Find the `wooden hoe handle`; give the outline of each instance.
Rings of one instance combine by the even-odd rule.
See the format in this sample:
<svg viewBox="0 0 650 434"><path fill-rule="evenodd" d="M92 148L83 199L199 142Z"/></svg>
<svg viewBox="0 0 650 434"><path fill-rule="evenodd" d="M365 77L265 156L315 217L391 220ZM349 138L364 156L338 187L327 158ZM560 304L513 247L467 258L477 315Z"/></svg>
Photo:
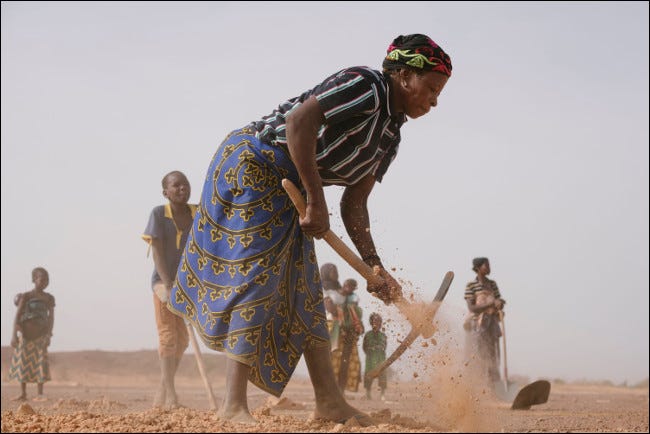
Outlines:
<svg viewBox="0 0 650 434"><path fill-rule="evenodd" d="M383 283L383 278L373 272L373 269L368 265L337 236L329 229L323 237L323 238L343 259L372 285ZM282 185L297 209L300 216L304 217L306 210L306 206L302 194L294 184L286 178L282 180ZM394 302L395 305L398 309L410 322L413 311L410 307L410 303L402 297ZM426 321L425 324L411 324L415 327L417 326L424 336L432 336L434 329L432 322Z"/></svg>
<svg viewBox="0 0 650 434"><path fill-rule="evenodd" d="M379 276L373 273L373 269L360 258L337 236L329 229L323 238L344 260L371 284L381 284L384 280ZM282 180L282 185L285 190L294 204L299 213L300 217L304 217L306 212L306 206L302 194L294 184L286 178Z"/></svg>

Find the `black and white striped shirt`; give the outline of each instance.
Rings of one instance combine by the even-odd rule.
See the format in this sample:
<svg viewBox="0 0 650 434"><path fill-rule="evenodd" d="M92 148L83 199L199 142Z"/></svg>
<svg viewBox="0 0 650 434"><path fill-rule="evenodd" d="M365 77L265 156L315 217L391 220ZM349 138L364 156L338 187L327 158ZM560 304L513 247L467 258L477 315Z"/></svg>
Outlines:
<svg viewBox="0 0 650 434"><path fill-rule="evenodd" d="M407 118L402 114L394 115L390 112L389 97L389 80L380 72L367 67L350 67L335 73L313 88L283 103L269 115L254 123L258 138L263 142L281 146L287 149L286 130L286 117L312 95L316 97L327 121L319 130L317 139L316 160L320 176L325 185L353 185L370 173L380 182L397 153L400 140L400 128Z"/></svg>
<svg viewBox="0 0 650 434"><path fill-rule="evenodd" d="M483 285L477 278L467 284L464 294L464 299L473 299L476 297L476 293L483 290L492 291L492 295L496 298L501 298L500 292L496 283L494 280L491 280L486 277Z"/></svg>

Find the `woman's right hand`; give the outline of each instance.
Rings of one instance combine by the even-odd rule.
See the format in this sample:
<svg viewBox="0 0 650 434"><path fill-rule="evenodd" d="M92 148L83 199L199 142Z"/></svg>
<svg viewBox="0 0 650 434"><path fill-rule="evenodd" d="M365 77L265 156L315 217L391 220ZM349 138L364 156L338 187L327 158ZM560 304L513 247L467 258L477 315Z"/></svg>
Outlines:
<svg viewBox="0 0 650 434"><path fill-rule="evenodd" d="M12 338L11 343L10 342L11 347L16 348L17 348L18 344L18 340L17 336L14 335Z"/></svg>

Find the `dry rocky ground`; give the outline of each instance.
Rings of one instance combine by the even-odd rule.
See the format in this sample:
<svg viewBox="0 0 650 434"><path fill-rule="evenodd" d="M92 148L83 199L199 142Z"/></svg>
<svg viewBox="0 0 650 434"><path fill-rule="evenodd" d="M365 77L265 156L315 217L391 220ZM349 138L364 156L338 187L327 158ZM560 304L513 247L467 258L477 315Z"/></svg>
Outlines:
<svg viewBox="0 0 650 434"><path fill-rule="evenodd" d="M27 401L24 405L9 399L19 393L18 383L6 381L10 349L2 348L2 432L438 432L648 432L648 387L617 387L592 384L569 384L553 383L549 400L528 410L510 410L511 398L499 399L488 390L469 381L466 371L451 371L438 366L434 374L424 374L408 382L390 381L386 395L387 401L366 400L362 392L347 394L351 404L373 416L378 424L372 427L361 427L352 423L342 424L311 420L310 415L314 407L313 393L308 379L295 375L279 401L253 386L249 387L249 403L253 413L260 423L253 426L234 424L219 420L211 409L192 354L187 354L180 367L177 379L177 389L184 408L173 410L151 409L151 401L156 387L158 369L156 351L126 352L122 353L95 351L51 354L54 381L46 383L45 390L48 401L42 402ZM219 403L223 395L223 356L209 354L204 356L209 378ZM35 395L35 385L30 384L27 391L30 398ZM511 387L511 397L521 385Z"/></svg>

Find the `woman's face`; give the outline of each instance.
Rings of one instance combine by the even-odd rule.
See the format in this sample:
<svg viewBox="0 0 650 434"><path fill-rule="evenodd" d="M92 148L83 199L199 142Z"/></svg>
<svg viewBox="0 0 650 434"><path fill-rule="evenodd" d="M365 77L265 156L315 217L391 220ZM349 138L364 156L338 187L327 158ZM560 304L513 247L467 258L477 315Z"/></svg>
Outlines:
<svg viewBox="0 0 650 434"><path fill-rule="evenodd" d="M403 100L404 113L409 117L414 119L422 116L428 113L431 108L437 106L437 100L448 80L446 75L431 71L419 74L409 71L402 78L402 86L404 94L404 102Z"/></svg>
<svg viewBox="0 0 650 434"><path fill-rule="evenodd" d="M336 267L332 264L324 264L320 271L322 281L323 280L338 281L338 272Z"/></svg>

